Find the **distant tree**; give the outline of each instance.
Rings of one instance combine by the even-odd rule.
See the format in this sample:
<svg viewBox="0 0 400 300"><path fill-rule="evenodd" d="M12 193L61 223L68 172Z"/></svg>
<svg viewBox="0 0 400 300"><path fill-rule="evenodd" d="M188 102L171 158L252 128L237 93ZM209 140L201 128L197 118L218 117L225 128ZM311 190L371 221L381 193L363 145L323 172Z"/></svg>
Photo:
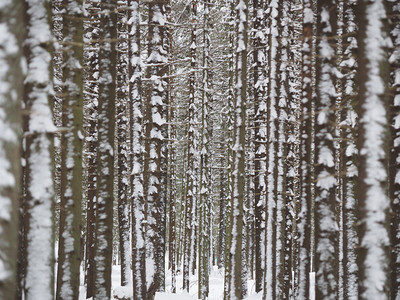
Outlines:
<svg viewBox="0 0 400 300"><path fill-rule="evenodd" d="M0 93L0 122L1 126L0 147L1 180L0 185L0 205L1 209L0 224L0 267L1 271L0 282L0 299L15 299L18 284L17 282L18 224L19 194L20 190L19 186L21 167L21 160L19 136L21 132L22 125L21 112L21 102L23 87L23 75L21 67L22 51L22 41L24 37L23 5L23 1L12 1L3 3L0 9L0 26L1 30L0 43L0 86L2 87Z"/></svg>

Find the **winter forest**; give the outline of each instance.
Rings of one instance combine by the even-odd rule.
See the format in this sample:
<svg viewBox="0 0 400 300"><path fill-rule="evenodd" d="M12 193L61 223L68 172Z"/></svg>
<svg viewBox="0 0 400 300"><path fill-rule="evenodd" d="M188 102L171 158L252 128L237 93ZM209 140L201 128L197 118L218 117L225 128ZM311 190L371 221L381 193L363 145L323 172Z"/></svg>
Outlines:
<svg viewBox="0 0 400 300"><path fill-rule="evenodd" d="M400 299L400 0L0 0L0 300L111 300L217 299L221 300Z"/></svg>

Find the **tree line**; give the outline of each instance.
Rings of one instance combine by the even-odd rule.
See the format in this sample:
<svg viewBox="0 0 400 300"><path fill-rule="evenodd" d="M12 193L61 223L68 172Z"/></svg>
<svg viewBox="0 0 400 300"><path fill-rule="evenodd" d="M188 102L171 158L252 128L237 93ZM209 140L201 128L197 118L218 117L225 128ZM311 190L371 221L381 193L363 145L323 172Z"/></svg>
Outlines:
<svg viewBox="0 0 400 300"><path fill-rule="evenodd" d="M244 299L248 296L247 280L255 279L254 289L264 299L309 299L314 288L316 299L398 299L400 292L400 142L400 3L395 0L222 0L215 1L182 0L5 0L0 8L0 299L78 299L81 273L85 276L86 298L107 299L112 298L111 269L117 263L121 268L121 286L132 286L133 299L154 299L156 292L165 292L167 272L171 277L170 292L191 291L191 275L198 274L198 299L208 298L210 271L214 265L224 271L224 299ZM177 286L176 276L182 276L184 286ZM310 273L315 273L315 287L311 280Z"/></svg>

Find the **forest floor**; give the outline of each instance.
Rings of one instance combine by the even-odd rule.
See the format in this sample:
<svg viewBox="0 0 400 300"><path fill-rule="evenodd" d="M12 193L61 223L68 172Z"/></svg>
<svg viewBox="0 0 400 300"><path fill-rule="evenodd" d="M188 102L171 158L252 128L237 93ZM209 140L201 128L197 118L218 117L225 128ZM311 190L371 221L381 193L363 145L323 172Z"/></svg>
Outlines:
<svg viewBox="0 0 400 300"><path fill-rule="evenodd" d="M182 273L178 274L176 283L177 287L177 293L173 294L170 292L171 288L171 275L168 271L166 279L166 292L156 294L155 300L190 300L197 299L198 291L198 279L197 274L190 277L190 291L188 294L182 290ZM219 300L223 299L223 284L224 278L223 269L218 269L215 265L210 274L209 282L210 284L210 288L208 300ZM132 286L120 287L120 266L113 266L112 272L113 296L118 298L116 299L132 299ZM258 300L262 299L262 293L256 294L255 291L255 284L254 280L248 280L248 296L245 300ZM86 300L86 288L81 285L79 300ZM314 292L311 290L311 299L315 300ZM312 285L314 285L314 274L311 274Z"/></svg>

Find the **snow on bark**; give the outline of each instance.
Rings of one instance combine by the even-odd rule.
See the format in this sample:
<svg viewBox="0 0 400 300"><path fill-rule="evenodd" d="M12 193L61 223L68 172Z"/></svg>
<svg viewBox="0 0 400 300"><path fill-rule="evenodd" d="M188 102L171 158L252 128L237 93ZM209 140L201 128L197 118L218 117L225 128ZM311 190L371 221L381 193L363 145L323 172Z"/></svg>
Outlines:
<svg viewBox="0 0 400 300"><path fill-rule="evenodd" d="M90 0L85 7L88 19L84 24L84 35L86 47L84 49L84 64L89 67L84 70L86 70L84 86L85 106L84 112L85 116L84 118L87 122L85 130L85 146L87 158L86 164L87 168L87 190L86 195L87 199L86 214L86 241L85 266L86 298L91 298L94 294L95 239L96 211L97 170L97 152L98 122L98 66L98 54L99 48L98 37L99 21L98 14L100 10L99 4L99 0Z"/></svg>
<svg viewBox="0 0 400 300"><path fill-rule="evenodd" d="M311 270L311 218L312 196L312 174L311 170L312 158L312 122L311 118L312 110L312 38L313 34L312 31L314 19L311 0L303 0L303 24L302 63L302 79L301 112L300 137L300 197L299 201L297 230L298 238L298 282L295 295L299 300L309 299L310 282L309 277L309 273Z"/></svg>
<svg viewBox="0 0 400 300"><path fill-rule="evenodd" d="M264 274L265 258L265 218L267 162L266 152L267 134L266 122L267 104L265 95L267 86L266 82L267 58L265 23L264 1L253 0L253 32L254 88L254 116L255 138L254 142L255 148L255 158L254 162L255 174L254 180L255 190L254 210L255 216L254 224L255 228L255 267L256 293L262 290L262 282Z"/></svg>
<svg viewBox="0 0 400 300"><path fill-rule="evenodd" d="M160 264L160 260L165 254L165 239L164 234L166 225L164 216L166 203L164 198L160 197L161 187L161 152L164 138L163 131L166 121L163 117L163 107L166 102L166 93L167 85L163 77L167 72L168 55L166 50L167 43L165 31L167 30L165 26L167 19L165 2L149 4L149 23L147 63L149 65L146 76L149 82L147 92L145 126L145 144L144 177L143 185L144 189L144 196L146 204L145 210L145 214L147 218L145 243L146 247L146 263L147 299L154 297L155 293L164 287L164 270L165 266Z"/></svg>
<svg viewBox="0 0 400 300"><path fill-rule="evenodd" d="M277 221L277 245L276 250L277 254L276 265L277 270L276 273L277 280L276 291L278 298L285 299L289 299L290 284L285 283L286 277L291 277L291 270L287 269L290 259L290 255L287 251L286 241L290 240L291 228L287 225L288 201L289 197L286 196L287 175L287 166L285 162L288 148L288 137L287 133L288 125L287 123L288 119L287 113L289 88L288 83L288 42L289 34L288 30L289 20L289 1L283 1L279 3L278 25L280 38L278 45L279 45L279 57L278 61L279 79L278 85L279 95L277 105L278 117L276 121L278 131L277 148Z"/></svg>
<svg viewBox="0 0 400 300"><path fill-rule="evenodd" d="M210 83L210 55L211 39L209 31L209 27L210 2L204 4L203 18L204 22L203 41L203 70L202 87L201 118L201 134L200 157L200 180L199 203L199 246L198 250L199 256L199 292L198 290L199 299L205 299L208 297L209 283L209 275L210 261L209 257L211 248L211 242L210 227L212 227L212 223L210 223L211 207L210 182L209 133L208 122L209 124L209 104L211 96L210 91L211 88Z"/></svg>
<svg viewBox="0 0 400 300"><path fill-rule="evenodd" d="M130 81L129 88L130 100L131 152L131 175L130 180L131 184L132 218L132 269L133 291L134 298L140 300L146 299L146 291L147 293L146 280L145 249L145 231L144 224L145 220L144 201L143 178L143 157L144 149L143 145L144 137L143 119L142 86L142 69L140 37L140 22L139 1L130 0L129 27L130 46L129 73Z"/></svg>
<svg viewBox="0 0 400 300"><path fill-rule="evenodd" d="M116 107L117 112L116 120L117 134L118 180L118 213L119 235L119 248L121 259L121 286L129 285L132 281L131 270L131 251L130 228L130 206L128 194L129 184L128 174L129 170L128 165L128 146L127 142L128 132L128 113L129 87L128 50L129 46L128 37L128 9L126 0L120 0L118 3L119 12L118 13L118 34L117 57L118 62L117 69L117 85L116 92L117 96Z"/></svg>
<svg viewBox="0 0 400 300"><path fill-rule="evenodd" d="M339 230L338 226L336 196L337 180L335 176L335 168L334 157L335 149L333 139L336 133L336 120L335 109L337 95L335 85L337 71L336 67L335 48L337 29L337 0L318 1L317 8L317 34L320 38L317 43L317 51L318 55L316 68L317 88L317 97L315 107L315 159L316 163L315 170L316 183L315 192L315 239L316 297L327 299L336 299L338 295L338 287L339 239Z"/></svg>
<svg viewBox="0 0 400 300"><path fill-rule="evenodd" d="M247 31L248 23L248 4L247 0L238 0L236 3L236 27L237 39L236 43L235 86L234 122L233 133L233 158L231 202L231 233L230 254L231 258L230 263L230 279L228 299L243 299L242 288L242 268L243 264L242 259L242 241L243 219L243 211L245 176L245 149L246 115L246 98L247 76L247 45L248 35Z"/></svg>
<svg viewBox="0 0 400 300"><path fill-rule="evenodd" d="M352 299L354 300L358 298L358 272L356 248L358 244L358 237L355 226L357 221L356 216L356 206L357 202L355 197L357 174L356 160L357 160L356 136L357 116L355 110L354 104L357 95L356 76L357 65L355 59L355 53L357 49L357 40L353 35L357 28L355 21L355 10L357 1L353 0L344 2L344 32L345 36L343 40L344 47L343 52L343 59L340 66L343 74L343 98L348 100L346 101L342 115L343 120L341 124L343 137L343 147L344 151L342 164L344 175L342 179L343 191L343 203L342 207L343 211L343 295L344 299Z"/></svg>
<svg viewBox="0 0 400 300"><path fill-rule="evenodd" d="M23 30L22 13L21 9L22 1L8 1L3 1L0 5L0 13L2 16L0 20L0 118L0 211L0 298L5 299L15 299L17 287L16 282L17 260L19 186L20 171L21 167L20 162L20 146L19 135L21 131L21 102L23 83L23 79L21 67L22 46L21 43L24 31Z"/></svg>
<svg viewBox="0 0 400 300"><path fill-rule="evenodd" d="M96 237L95 248L96 255L95 268L95 288L94 299L109 299L111 296L111 276L113 228L114 176L114 140L115 118L116 74L116 46L114 41L117 36L117 17L115 9L117 2L116 0L108 0L102 2L102 10L100 14L100 22L101 26L99 30L99 72L98 128L97 175Z"/></svg>
<svg viewBox="0 0 400 300"><path fill-rule="evenodd" d="M387 49L388 44L387 17L384 0L371 1L362 0L359 4L359 72L359 114L360 118L359 133L359 165L358 188L360 234L359 257L360 276L359 283L360 292L359 299L387 299L389 294L389 234L387 225L389 218L390 201L387 192L387 171L388 125L388 109L387 84L388 80Z"/></svg>
<svg viewBox="0 0 400 300"><path fill-rule="evenodd" d="M26 248L25 299L53 299L54 283L54 226L53 222L54 216L54 193L52 152L53 148L51 134L55 129L49 104L52 91L51 62L50 42L52 38L50 30L50 2L41 0L28 0L27 5L27 35L25 43L27 53L27 75L25 79L25 101L27 110L30 111L28 130L26 134L26 149L27 153L26 172L27 189L25 214L27 218L26 238L27 238Z"/></svg>
<svg viewBox="0 0 400 300"><path fill-rule="evenodd" d="M264 297L269 300L276 298L276 254L275 252L276 246L276 181L277 177L276 158L277 153L275 145L277 142L277 130L275 122L278 116L276 108L278 101L278 72L277 68L278 32L278 0L272 0L269 4L269 71L268 75L269 81L268 91L269 97L267 122L268 124L267 142L268 152L268 168L267 191L267 202L266 209L267 213L266 232L266 270L264 288Z"/></svg>
<svg viewBox="0 0 400 300"><path fill-rule="evenodd" d="M63 67L62 90L63 94L62 127L71 129L64 133L61 139L62 148L61 153L61 199L58 265L56 299L76 299L79 295L80 256L82 191L82 147L83 137L82 133L83 111L83 84L83 46L76 46L83 41L82 1L69 0L64 8L63 29Z"/></svg>
<svg viewBox="0 0 400 300"><path fill-rule="evenodd" d="M198 149L197 140L198 133L195 124L197 123L196 112L196 82L197 54L197 7L198 3L197 0L192 0L191 4L192 10L191 8L192 17L190 47L190 68L189 83L188 124L187 135L188 140L187 149L187 160L186 183L185 226L184 254L183 271L183 289L185 289L189 292L189 275L195 263L194 251L195 247L195 238L196 230L195 221L197 191L197 182L196 158Z"/></svg>

